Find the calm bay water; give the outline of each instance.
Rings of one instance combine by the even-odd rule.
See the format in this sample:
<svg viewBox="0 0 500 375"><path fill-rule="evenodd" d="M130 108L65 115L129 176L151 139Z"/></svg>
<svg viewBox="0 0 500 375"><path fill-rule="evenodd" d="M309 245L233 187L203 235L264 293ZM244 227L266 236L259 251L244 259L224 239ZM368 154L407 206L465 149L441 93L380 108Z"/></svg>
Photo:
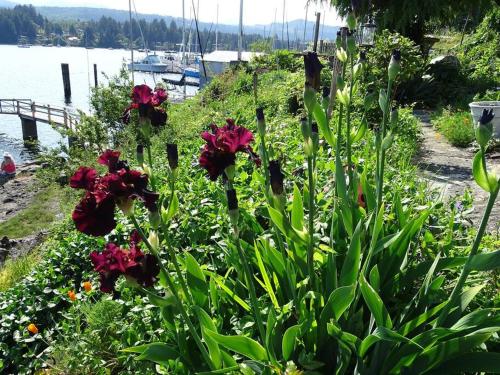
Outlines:
<svg viewBox="0 0 500 375"><path fill-rule="evenodd" d="M130 51L124 50L90 49L71 47L48 47L34 46L30 48L19 48L15 46L0 45L0 99L30 99L38 103L61 107L67 107L72 110L78 109L89 113L89 102L90 86L94 83L93 70L93 64L97 64L99 82L105 82L104 73L110 77L118 73L123 63L129 61ZM0 115L0 156L5 151L9 151L18 161L30 161L37 152L25 147L22 139L21 122L17 116L11 115ZM58 132L51 128L49 124L37 123L39 142L42 147L56 147L62 139ZM72 103L67 106L64 102L64 94L61 69L61 63L69 63L72 94ZM161 76L141 73L135 73L135 80L136 84L146 83L153 87L155 82L162 82ZM170 92L171 98L180 95L180 91ZM188 94L194 94L193 87L187 87ZM144 54L136 53L141 58Z"/></svg>

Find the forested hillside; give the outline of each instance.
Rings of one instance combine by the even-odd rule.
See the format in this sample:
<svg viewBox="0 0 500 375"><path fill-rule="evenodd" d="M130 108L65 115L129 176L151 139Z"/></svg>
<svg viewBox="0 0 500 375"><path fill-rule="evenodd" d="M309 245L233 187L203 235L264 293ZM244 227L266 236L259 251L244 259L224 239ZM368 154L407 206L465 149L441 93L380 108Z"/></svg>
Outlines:
<svg viewBox="0 0 500 375"><path fill-rule="evenodd" d="M130 28L130 21L119 22L110 17L102 17L98 20L80 21L69 20L51 21L39 14L35 7L18 5L13 8L0 8L0 44L16 44L21 37L26 37L30 43L43 44L57 44L64 45L68 43L86 47L118 48L123 47L128 47ZM163 19L154 19L150 21L133 19L132 23L133 37L136 47L141 48L146 47L152 49L160 45L165 48L175 48L175 45L182 42L182 26L172 20L169 24ZM238 43L236 34L219 32L218 41L220 49L235 49ZM215 27L206 29L200 30L201 43L204 50L211 50L215 41ZM191 39L193 44L197 44L196 27L188 21L186 26L191 32ZM245 35L245 42L246 46L263 37L255 35Z"/></svg>

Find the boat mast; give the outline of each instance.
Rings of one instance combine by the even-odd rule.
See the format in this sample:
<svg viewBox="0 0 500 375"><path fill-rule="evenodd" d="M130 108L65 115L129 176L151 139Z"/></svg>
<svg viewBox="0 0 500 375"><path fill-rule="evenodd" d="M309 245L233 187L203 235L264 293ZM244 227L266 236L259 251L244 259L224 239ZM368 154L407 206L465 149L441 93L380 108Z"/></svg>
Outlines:
<svg viewBox="0 0 500 375"><path fill-rule="evenodd" d="M238 61L241 61L242 57L243 41L243 0L240 0L240 11L239 26L239 30L238 49Z"/></svg>
<svg viewBox="0 0 500 375"><path fill-rule="evenodd" d="M285 18L285 14L286 0L283 0L283 6L282 23L281 41L284 45L284 36Z"/></svg>
<svg viewBox="0 0 500 375"><path fill-rule="evenodd" d="M129 0L129 12L130 32L130 38L129 43L130 41L131 61L132 83L134 86L134 60L133 41L133 36L132 17L132 3L131 5L132 0Z"/></svg>
<svg viewBox="0 0 500 375"><path fill-rule="evenodd" d="M183 21L182 32L182 47L181 45L182 51L182 56L181 60L183 64L185 61L185 34L186 30L185 19L185 2L186 1L182 0L182 17Z"/></svg>
<svg viewBox="0 0 500 375"><path fill-rule="evenodd" d="M307 46L306 39L306 33L307 27L308 13L309 1L306 6L306 10L304 26L303 37L304 49L306 49L306 44Z"/></svg>
<svg viewBox="0 0 500 375"><path fill-rule="evenodd" d="M219 18L219 2L217 2L217 10L216 23L216 27L215 44L215 49L217 52L218 48L218 36Z"/></svg>

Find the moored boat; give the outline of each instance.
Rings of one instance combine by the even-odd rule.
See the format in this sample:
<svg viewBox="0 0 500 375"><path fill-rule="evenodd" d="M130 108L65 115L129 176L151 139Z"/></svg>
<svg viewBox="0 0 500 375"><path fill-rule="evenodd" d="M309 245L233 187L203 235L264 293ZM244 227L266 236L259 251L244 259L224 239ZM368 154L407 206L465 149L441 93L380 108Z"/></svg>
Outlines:
<svg viewBox="0 0 500 375"><path fill-rule="evenodd" d="M161 62L159 56L155 55L147 55L143 60L128 64L128 69L130 70L147 72L160 73L164 73L168 71L168 65Z"/></svg>

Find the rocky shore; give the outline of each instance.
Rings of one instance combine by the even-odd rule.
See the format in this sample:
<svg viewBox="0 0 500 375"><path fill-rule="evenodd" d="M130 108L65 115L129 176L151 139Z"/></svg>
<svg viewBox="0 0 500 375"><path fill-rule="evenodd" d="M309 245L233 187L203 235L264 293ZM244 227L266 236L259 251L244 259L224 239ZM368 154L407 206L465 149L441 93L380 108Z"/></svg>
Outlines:
<svg viewBox="0 0 500 375"><path fill-rule="evenodd" d="M16 177L0 185L0 223L5 222L29 206L33 200L34 196L41 190L35 180L35 172L40 166L35 163L30 163L18 166ZM41 232L19 239L10 239L0 230L0 266L4 263L7 258L14 259L27 254L43 241L45 233Z"/></svg>

